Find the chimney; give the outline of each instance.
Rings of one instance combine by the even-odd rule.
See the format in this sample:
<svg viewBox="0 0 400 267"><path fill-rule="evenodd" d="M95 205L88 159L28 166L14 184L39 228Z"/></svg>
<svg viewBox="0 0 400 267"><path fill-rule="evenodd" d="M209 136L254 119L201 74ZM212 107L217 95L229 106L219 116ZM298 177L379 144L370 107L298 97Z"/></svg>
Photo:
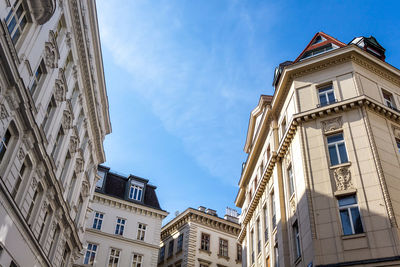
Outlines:
<svg viewBox="0 0 400 267"><path fill-rule="evenodd" d="M206 207L202 206L200 206L199 205L198 210L202 212L206 212Z"/></svg>
<svg viewBox="0 0 400 267"><path fill-rule="evenodd" d="M238 218L239 216L236 210L228 207L226 209L226 213L224 217L225 220L230 221L235 223L239 223L239 218Z"/></svg>
<svg viewBox="0 0 400 267"><path fill-rule="evenodd" d="M217 214L216 210L215 210L208 208L206 211L206 213L210 215L217 216Z"/></svg>

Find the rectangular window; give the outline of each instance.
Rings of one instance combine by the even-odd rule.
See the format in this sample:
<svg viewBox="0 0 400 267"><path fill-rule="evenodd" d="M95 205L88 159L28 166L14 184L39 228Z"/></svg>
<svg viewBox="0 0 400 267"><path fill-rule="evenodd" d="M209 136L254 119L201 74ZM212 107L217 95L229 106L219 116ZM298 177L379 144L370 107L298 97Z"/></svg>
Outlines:
<svg viewBox="0 0 400 267"><path fill-rule="evenodd" d="M16 44L20 37L27 23L26 11L22 3L22 0L17 0L14 4L8 14L5 21L7 25L7 28L10 35L13 43Z"/></svg>
<svg viewBox="0 0 400 267"><path fill-rule="evenodd" d="M288 175L289 185L289 196L291 197L294 193L294 179L292 170L292 166L290 166L287 171Z"/></svg>
<svg viewBox="0 0 400 267"><path fill-rule="evenodd" d="M332 135L327 137L328 149L330 158L330 162L332 166L348 162L348 159L344 140L343 136L343 132L338 134Z"/></svg>
<svg viewBox="0 0 400 267"><path fill-rule="evenodd" d="M275 229L276 225L276 207L274 195L274 192L272 192L270 198L271 196L271 202L272 218L272 224L273 228L271 229Z"/></svg>
<svg viewBox="0 0 400 267"><path fill-rule="evenodd" d="M41 80L45 73L45 67L44 62L42 59L41 61L35 72L33 79L33 81L31 85L30 90L31 94L33 94L38 86Z"/></svg>
<svg viewBox="0 0 400 267"><path fill-rule="evenodd" d="M143 265L142 266L143 262L142 264L143 260L143 256L138 254L133 254L132 261L132 266L130 267L142 267Z"/></svg>
<svg viewBox="0 0 400 267"><path fill-rule="evenodd" d="M178 252L182 251L183 245L183 233L178 236L177 245L177 252Z"/></svg>
<svg viewBox="0 0 400 267"><path fill-rule="evenodd" d="M274 248L274 264L275 262L274 266L276 267L279 267L279 255L278 244L276 244Z"/></svg>
<svg viewBox="0 0 400 267"><path fill-rule="evenodd" d="M0 143L0 164L3 159L7 149L7 147L11 139L11 134L9 130L7 129L5 134L1 140Z"/></svg>
<svg viewBox="0 0 400 267"><path fill-rule="evenodd" d="M228 257L228 241L223 239L219 239L219 256L226 257Z"/></svg>
<svg viewBox="0 0 400 267"><path fill-rule="evenodd" d="M137 238L138 240L142 240L143 241L145 237L145 233L146 231L147 225L146 225L142 223L138 223L138 227Z"/></svg>
<svg viewBox="0 0 400 267"><path fill-rule="evenodd" d="M357 202L356 195L352 195L344 197L338 199L339 207L339 211L342 225L343 235L349 235L356 234L364 232Z"/></svg>
<svg viewBox="0 0 400 267"><path fill-rule="evenodd" d="M209 251L210 249L210 235L203 233L202 232L201 239L201 249L204 250Z"/></svg>
<svg viewBox="0 0 400 267"><path fill-rule="evenodd" d="M123 235L124 229L126 222L126 220L121 218L117 218L116 228L115 230L115 234L119 235Z"/></svg>
<svg viewBox="0 0 400 267"><path fill-rule="evenodd" d="M257 226L257 252L258 254L261 253L261 226L260 221L261 220L257 219L257 224L256 222Z"/></svg>
<svg viewBox="0 0 400 267"><path fill-rule="evenodd" d="M113 249L113 247L110 251L109 261L108 263L108 267L118 267L119 263L120 253L121 251L117 249Z"/></svg>
<svg viewBox="0 0 400 267"><path fill-rule="evenodd" d="M265 230L264 234L265 238L265 243L267 243L269 239L269 222L268 217L269 219L268 213L267 204L264 208L265 224Z"/></svg>
<svg viewBox="0 0 400 267"><path fill-rule="evenodd" d="M95 244L88 243L87 246L87 248L84 260L84 264L90 265L93 266L95 262L95 259L97 251L97 245Z"/></svg>
<svg viewBox="0 0 400 267"><path fill-rule="evenodd" d="M321 108L322 107L336 102L336 101L332 84L320 88L318 91L318 95Z"/></svg>
<svg viewBox="0 0 400 267"><path fill-rule="evenodd" d="M250 237L251 253L251 262L253 265L254 261L254 250L255 246L254 241L254 232L252 229L250 233Z"/></svg>
<svg viewBox="0 0 400 267"><path fill-rule="evenodd" d="M129 198L134 200L141 201L142 197L142 195L143 187L137 185L133 185L133 183L130 187L129 196Z"/></svg>
<svg viewBox="0 0 400 267"><path fill-rule="evenodd" d="M286 119L285 117L281 123L281 138L283 138L285 134L287 125L286 124Z"/></svg>
<svg viewBox="0 0 400 267"><path fill-rule="evenodd" d="M242 248L240 244L237 244L237 254L236 261L237 261L241 262L242 260Z"/></svg>
<svg viewBox="0 0 400 267"><path fill-rule="evenodd" d="M93 226L92 228L94 229L101 230L101 228L103 220L104 214L99 212L95 212L94 220L93 222Z"/></svg>
<svg viewBox="0 0 400 267"><path fill-rule="evenodd" d="M400 139L398 139L396 138L397 149L400 154Z"/></svg>
<svg viewBox="0 0 400 267"><path fill-rule="evenodd" d="M56 153L61 147L62 142L64 138L64 131L62 126L60 126L55 142L53 147L52 154L53 159L55 160L56 158L57 153Z"/></svg>
<svg viewBox="0 0 400 267"><path fill-rule="evenodd" d="M16 193L17 195L18 190L23 179L26 168L27 162L26 164L27 160L26 158L20 169L20 171L11 194L15 199Z"/></svg>
<svg viewBox="0 0 400 267"><path fill-rule="evenodd" d="M382 94L384 99L384 104L390 108L394 109L396 108L393 96L392 94L386 91L382 90Z"/></svg>
<svg viewBox="0 0 400 267"><path fill-rule="evenodd" d="M70 253L70 250L67 246L64 250L63 255L60 266L62 267L66 267L67 266Z"/></svg>
<svg viewBox="0 0 400 267"><path fill-rule="evenodd" d="M294 249L295 257L297 260L300 256L301 258L300 238L298 224L296 220L292 227L293 235Z"/></svg>
<svg viewBox="0 0 400 267"><path fill-rule="evenodd" d="M165 246L163 246L160 248L159 257L159 262L163 262L164 261L165 253Z"/></svg>
<svg viewBox="0 0 400 267"><path fill-rule="evenodd" d="M172 257L173 253L174 243L174 239L173 239L169 242L168 253L168 258L171 257Z"/></svg>
<svg viewBox="0 0 400 267"><path fill-rule="evenodd" d="M46 132L46 130L50 127L47 125L51 120L51 119L53 116L57 107L56 100L55 102L54 94L51 98L49 103L44 117L41 125L44 131Z"/></svg>

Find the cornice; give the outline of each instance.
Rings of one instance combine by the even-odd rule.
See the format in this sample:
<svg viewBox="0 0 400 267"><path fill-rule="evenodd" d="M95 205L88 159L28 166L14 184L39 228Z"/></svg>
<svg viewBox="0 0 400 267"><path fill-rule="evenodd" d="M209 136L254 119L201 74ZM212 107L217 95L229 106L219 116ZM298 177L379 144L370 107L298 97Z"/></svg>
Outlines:
<svg viewBox="0 0 400 267"><path fill-rule="evenodd" d="M157 217L161 219L161 220L165 218L168 214L168 212L162 210L158 210L150 207L138 204L121 199L95 192L93 196L93 198L92 202L94 202L112 207L123 210L128 210L137 214L139 214L152 217Z"/></svg>
<svg viewBox="0 0 400 267"><path fill-rule="evenodd" d="M189 223L197 223L235 236L238 236L240 229L240 225L236 223L228 221L224 219L211 215L205 213L191 208L189 208L174 219L162 228L161 233L161 240L163 240L172 234L183 226Z"/></svg>
<svg viewBox="0 0 400 267"><path fill-rule="evenodd" d="M242 222L242 228L238 238L239 242L242 242L246 233L243 229L245 229L247 224L250 220L259 202L267 184L273 172L273 169L276 161L282 161L288 149L298 127L302 125L302 123L349 111L356 108L365 107L372 111L385 117L393 122L400 124L400 111L393 110L388 107L365 95L363 95L323 107L314 109L310 111L299 113L294 116L288 129L280 142L276 155L272 156L263 175L263 177L259 184L247 209L242 210L243 217ZM388 207L392 207L390 201L386 200Z"/></svg>
<svg viewBox="0 0 400 267"><path fill-rule="evenodd" d="M158 250L159 248L158 244L156 245L152 244L142 241L124 237L120 235L112 234L95 229L91 228L86 228L85 231L91 234L93 234L97 236L104 237L115 240L115 241L120 242L122 241L123 242L129 243L130 245L141 246Z"/></svg>

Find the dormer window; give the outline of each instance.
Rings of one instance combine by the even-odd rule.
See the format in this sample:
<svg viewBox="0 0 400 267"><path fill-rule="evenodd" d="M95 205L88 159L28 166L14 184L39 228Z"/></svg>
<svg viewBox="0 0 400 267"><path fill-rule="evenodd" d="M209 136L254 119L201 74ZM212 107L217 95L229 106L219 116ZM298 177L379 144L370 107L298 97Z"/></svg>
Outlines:
<svg viewBox="0 0 400 267"><path fill-rule="evenodd" d="M136 181L134 181L132 179L129 191L129 198L133 200L140 201L142 200L144 184Z"/></svg>
<svg viewBox="0 0 400 267"><path fill-rule="evenodd" d="M334 49L339 48L337 45L330 43L329 44L313 49L308 51L302 56L300 60L301 60L315 56L329 51Z"/></svg>
<svg viewBox="0 0 400 267"><path fill-rule="evenodd" d="M325 41L327 40L325 38L321 36L317 36L313 43L311 44L313 45L324 42Z"/></svg>
<svg viewBox="0 0 400 267"><path fill-rule="evenodd" d="M382 94L384 99L384 104L390 108L395 109L393 108L397 108L396 107L394 103L394 99L392 94L386 91L382 90Z"/></svg>

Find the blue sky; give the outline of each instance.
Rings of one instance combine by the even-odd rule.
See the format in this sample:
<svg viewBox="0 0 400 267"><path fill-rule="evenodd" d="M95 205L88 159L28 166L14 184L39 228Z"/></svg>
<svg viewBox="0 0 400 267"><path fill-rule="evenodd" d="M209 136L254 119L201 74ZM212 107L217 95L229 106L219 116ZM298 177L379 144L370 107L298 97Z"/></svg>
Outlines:
<svg viewBox="0 0 400 267"><path fill-rule="evenodd" d="M119 172L127 174L131 173L148 179L158 187L157 192L161 206L171 214L166 221L174 216L175 211L183 211L188 207L206 206L217 210L219 215L224 216L226 206L233 207L241 171L241 165L247 156L243 151L250 111L257 105L260 94L272 94L272 80L274 67L286 60L294 60L305 47L316 32L322 31L346 43L356 36L374 36L387 50L387 61L396 67L400 66L400 50L397 45L400 38L398 9L397 1L271 1L240 0L174 1L170 0L160 1L130 0L120 1L98 0L97 5L112 128L113 132L105 139L106 165Z"/></svg>

